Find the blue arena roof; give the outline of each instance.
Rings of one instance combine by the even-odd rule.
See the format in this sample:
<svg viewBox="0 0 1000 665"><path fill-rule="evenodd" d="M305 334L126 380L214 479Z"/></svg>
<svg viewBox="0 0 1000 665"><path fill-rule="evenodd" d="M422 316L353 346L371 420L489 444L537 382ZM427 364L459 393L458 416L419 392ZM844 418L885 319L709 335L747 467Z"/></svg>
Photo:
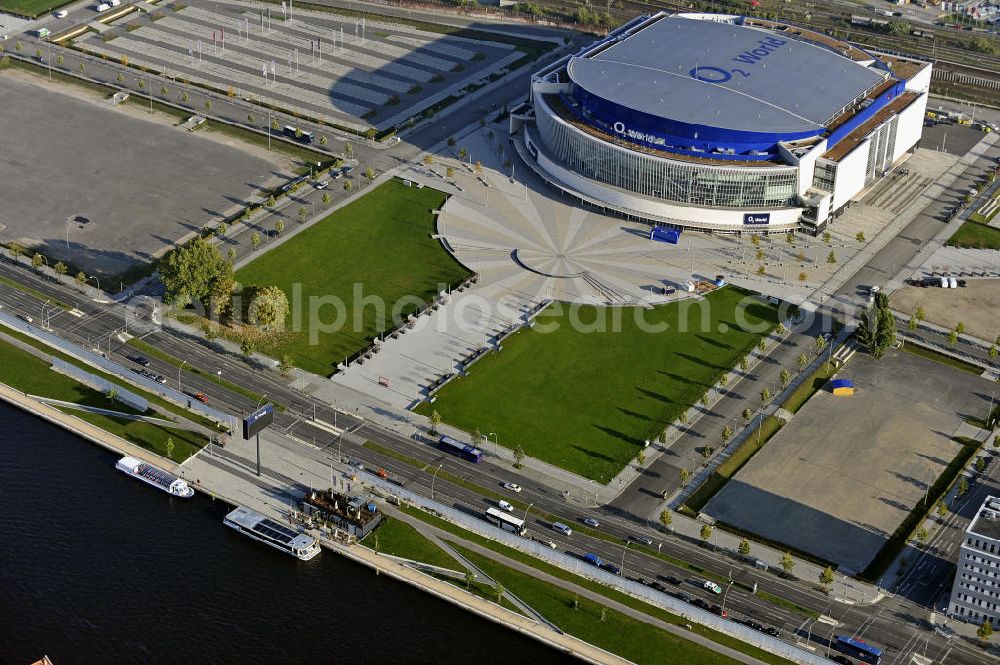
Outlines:
<svg viewBox="0 0 1000 665"><path fill-rule="evenodd" d="M566 69L572 81L591 98L602 98L616 106L691 126L718 128L735 132L783 135L791 137L819 134L834 115L883 81L886 73L855 62L826 46L806 42L777 31L731 23L672 15L661 18L593 56L572 58Z"/></svg>

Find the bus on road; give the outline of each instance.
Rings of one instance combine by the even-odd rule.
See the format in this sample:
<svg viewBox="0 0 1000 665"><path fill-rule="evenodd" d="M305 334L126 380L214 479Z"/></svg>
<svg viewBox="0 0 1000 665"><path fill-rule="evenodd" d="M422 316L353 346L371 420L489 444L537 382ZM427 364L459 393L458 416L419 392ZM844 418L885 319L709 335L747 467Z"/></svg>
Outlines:
<svg viewBox="0 0 1000 665"><path fill-rule="evenodd" d="M438 447L445 451L474 463L480 462L482 457L482 451L470 445L461 442L447 436L442 436L438 442Z"/></svg>
<svg viewBox="0 0 1000 665"><path fill-rule="evenodd" d="M858 638L847 636L836 636L834 639L833 648L838 651L850 657L872 665L881 665L882 650L875 647Z"/></svg>
<svg viewBox="0 0 1000 665"><path fill-rule="evenodd" d="M509 531L521 536L525 534L526 529L524 520L514 517L506 512L493 507L488 507L485 513L486 520L506 531Z"/></svg>

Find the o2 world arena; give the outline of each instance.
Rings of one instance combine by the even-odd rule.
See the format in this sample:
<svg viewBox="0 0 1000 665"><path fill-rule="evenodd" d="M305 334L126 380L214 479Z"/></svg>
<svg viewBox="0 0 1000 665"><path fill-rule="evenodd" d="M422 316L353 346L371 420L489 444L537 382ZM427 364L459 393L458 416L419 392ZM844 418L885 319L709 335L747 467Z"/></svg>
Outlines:
<svg viewBox="0 0 1000 665"><path fill-rule="evenodd" d="M530 100L511 112L510 129L514 145L526 164L552 185L590 205L656 224L721 232L819 231L852 198L885 174L920 140L931 75L930 63L873 54L824 34L773 21L732 15L660 13L635 19L600 41L537 72L532 78Z"/></svg>

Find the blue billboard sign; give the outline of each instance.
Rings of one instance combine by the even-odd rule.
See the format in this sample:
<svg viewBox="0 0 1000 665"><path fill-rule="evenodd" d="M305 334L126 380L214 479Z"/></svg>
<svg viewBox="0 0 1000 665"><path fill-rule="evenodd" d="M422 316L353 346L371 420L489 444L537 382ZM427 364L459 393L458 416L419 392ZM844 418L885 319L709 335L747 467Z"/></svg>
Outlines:
<svg viewBox="0 0 1000 665"><path fill-rule="evenodd" d="M248 439L257 434L271 424L273 420L274 409L273 404L269 403L244 417L243 420L243 438Z"/></svg>
<svg viewBox="0 0 1000 665"><path fill-rule="evenodd" d="M745 213L743 216L743 225L764 225L769 224L770 218L770 213Z"/></svg>

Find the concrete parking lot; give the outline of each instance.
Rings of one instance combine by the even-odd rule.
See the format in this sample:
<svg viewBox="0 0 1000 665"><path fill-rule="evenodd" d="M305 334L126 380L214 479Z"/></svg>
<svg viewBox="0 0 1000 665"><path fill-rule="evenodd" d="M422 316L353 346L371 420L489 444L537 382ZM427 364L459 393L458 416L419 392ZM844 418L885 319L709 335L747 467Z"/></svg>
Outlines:
<svg viewBox="0 0 1000 665"><path fill-rule="evenodd" d="M834 397L828 389L820 390L708 504L704 511L718 520L839 564L842 571L860 571L868 564L912 508L924 499L927 489L959 451L960 446L951 439L966 416L986 416L996 383L902 351L889 351L880 361L858 353L839 376L854 380L858 393L852 397Z"/></svg>
<svg viewBox="0 0 1000 665"><path fill-rule="evenodd" d="M289 159L214 133L181 131L174 117L150 115L131 105L113 106L100 95L75 86L49 82L42 77L10 69L0 75L0 189L0 240L19 242L46 255L50 265L61 259L96 277L118 274L169 249L176 241L237 210L252 193L276 182L293 167Z"/></svg>

